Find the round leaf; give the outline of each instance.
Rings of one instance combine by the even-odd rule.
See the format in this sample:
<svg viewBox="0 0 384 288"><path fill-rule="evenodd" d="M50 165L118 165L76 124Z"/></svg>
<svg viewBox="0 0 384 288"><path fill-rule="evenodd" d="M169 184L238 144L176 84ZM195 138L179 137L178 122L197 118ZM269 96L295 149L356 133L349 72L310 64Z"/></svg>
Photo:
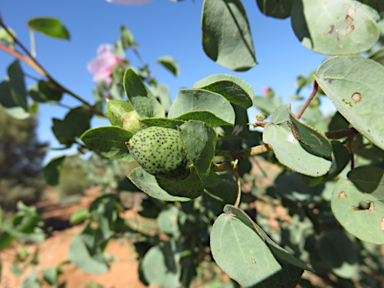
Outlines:
<svg viewBox="0 0 384 288"><path fill-rule="evenodd" d="M364 193L359 191L352 182L346 179L340 179L335 186L331 200L331 205L333 213L342 226L350 233L362 240L377 244L384 244L384 193L381 187L379 189L375 194L371 193ZM363 203L368 205L364 207Z"/></svg>
<svg viewBox="0 0 384 288"><path fill-rule="evenodd" d="M372 60L359 56L340 56L327 59L318 69L316 73L316 80L325 93L332 101L338 110L351 124L357 130L377 146L384 150L384 127L381 122L384 116L384 109L377 109L384 106L384 82L381 80L384 79L384 66Z"/></svg>
<svg viewBox="0 0 384 288"><path fill-rule="evenodd" d="M315 0L298 0L293 2L291 17L292 26L296 35L305 47L319 53L330 55L338 55L357 54L366 51L374 46L377 42L379 38L379 30L376 24L380 17L376 10L357 1L351 0L325 1L327 2Z"/></svg>

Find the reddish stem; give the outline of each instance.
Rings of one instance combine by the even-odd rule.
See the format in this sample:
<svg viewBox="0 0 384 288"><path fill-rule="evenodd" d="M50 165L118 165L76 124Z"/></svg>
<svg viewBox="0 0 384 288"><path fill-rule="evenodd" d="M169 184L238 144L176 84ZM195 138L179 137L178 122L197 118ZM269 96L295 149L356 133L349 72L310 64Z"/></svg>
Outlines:
<svg viewBox="0 0 384 288"><path fill-rule="evenodd" d="M318 91L318 83L315 81L314 80L313 90L311 94L304 104L300 111L295 118L300 119L305 110L308 106L311 101L317 93Z"/></svg>

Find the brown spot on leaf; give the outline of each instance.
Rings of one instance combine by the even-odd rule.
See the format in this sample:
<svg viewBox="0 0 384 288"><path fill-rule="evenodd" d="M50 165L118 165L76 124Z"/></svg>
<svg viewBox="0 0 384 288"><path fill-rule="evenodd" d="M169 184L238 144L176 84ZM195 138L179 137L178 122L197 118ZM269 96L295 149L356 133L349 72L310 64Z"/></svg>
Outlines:
<svg viewBox="0 0 384 288"><path fill-rule="evenodd" d="M252 259L252 263L253 265L257 263L255 259L253 257ZM384 221L384 218L383 219ZM383 228L383 230L384 230L384 229Z"/></svg>
<svg viewBox="0 0 384 288"><path fill-rule="evenodd" d="M352 24L354 20L350 15L347 15L346 18L347 26L346 31L346 35L348 35L354 31L355 27L353 24L352 26Z"/></svg>
<svg viewBox="0 0 384 288"><path fill-rule="evenodd" d="M384 230L384 218L382 218L380 222L380 227L383 232Z"/></svg>
<svg viewBox="0 0 384 288"><path fill-rule="evenodd" d="M327 34L329 34L333 33L333 31L335 27L336 26L332 25L330 26L330 30L325 32L322 34L324 38Z"/></svg>
<svg viewBox="0 0 384 288"><path fill-rule="evenodd" d="M362 99L361 94L359 92L355 92L351 97L355 104L361 101Z"/></svg>
<svg viewBox="0 0 384 288"><path fill-rule="evenodd" d="M338 198L342 200L347 198L347 196L345 192L346 191L341 191L338 196Z"/></svg>

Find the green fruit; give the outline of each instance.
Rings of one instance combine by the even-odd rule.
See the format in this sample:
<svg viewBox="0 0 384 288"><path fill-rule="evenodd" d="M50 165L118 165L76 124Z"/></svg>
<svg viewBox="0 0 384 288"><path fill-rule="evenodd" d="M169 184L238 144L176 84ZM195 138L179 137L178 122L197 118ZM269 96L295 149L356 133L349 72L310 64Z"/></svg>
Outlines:
<svg viewBox="0 0 384 288"><path fill-rule="evenodd" d="M189 162L187 155L183 147L178 131L173 129L153 126L140 131L133 135L130 140L126 143L130 153L133 157L141 166L148 173L158 177L170 180L182 180L188 177L190 173Z"/></svg>

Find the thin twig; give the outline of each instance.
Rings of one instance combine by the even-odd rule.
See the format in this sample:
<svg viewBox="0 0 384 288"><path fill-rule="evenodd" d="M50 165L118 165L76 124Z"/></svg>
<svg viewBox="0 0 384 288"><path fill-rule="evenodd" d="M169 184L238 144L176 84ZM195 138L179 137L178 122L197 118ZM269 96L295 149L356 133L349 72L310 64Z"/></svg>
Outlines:
<svg viewBox="0 0 384 288"><path fill-rule="evenodd" d="M304 104L300 111L299 112L296 117L298 119L300 119L305 110L308 106L311 101L317 93L318 91L318 83L315 81L314 80L313 90L311 94Z"/></svg>
<svg viewBox="0 0 384 288"><path fill-rule="evenodd" d="M242 189L240 181L240 177L238 173L238 160L236 159L234 164L233 171L236 179L237 189L237 193L236 200L234 204L234 207L238 208L241 200L241 195Z"/></svg>
<svg viewBox="0 0 384 288"><path fill-rule="evenodd" d="M247 125L253 125L254 127L255 128L259 126L263 126L262 127L266 126L269 122L267 121L257 121L254 123L247 123Z"/></svg>

